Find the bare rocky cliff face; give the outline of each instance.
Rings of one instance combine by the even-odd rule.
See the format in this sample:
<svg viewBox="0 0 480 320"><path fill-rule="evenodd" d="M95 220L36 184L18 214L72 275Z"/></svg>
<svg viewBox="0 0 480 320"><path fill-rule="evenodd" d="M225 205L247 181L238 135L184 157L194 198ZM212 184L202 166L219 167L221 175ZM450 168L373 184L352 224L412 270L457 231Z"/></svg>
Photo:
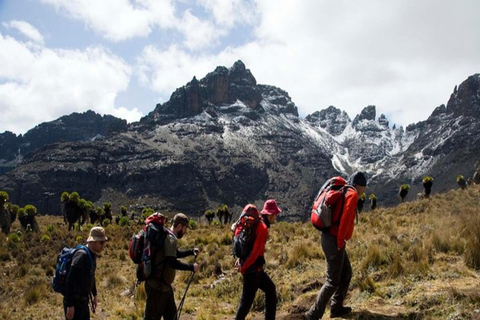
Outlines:
<svg viewBox="0 0 480 320"><path fill-rule="evenodd" d="M84 198L100 204L109 200L115 209L122 205L138 208L149 206L166 213L182 211L193 216L202 215L205 210L224 203L237 212L247 203L255 203L260 207L267 198L276 198L283 210L282 219L303 220L309 217L309 208L318 189L325 180L334 175L349 176L354 170L365 170L370 179L367 195L375 192L381 205L390 205L397 202L395 197L399 184L408 183L419 190L422 176L434 176L433 193L456 187L455 176L460 173L467 177L473 175L474 166L479 157L479 75L470 77L455 90L446 107L441 106L425 121L404 128L390 128L384 114L377 118L375 106L368 106L352 122L346 113L332 106L301 119L287 92L273 86L257 84L254 77L240 60L230 68L219 67L200 80L194 79L173 93L169 101L159 105L139 122L128 125L113 121L114 130L105 135L91 129L83 138L74 139L65 134L63 141L56 139L22 155L8 173L0 175L0 189L7 191L13 203L35 205L41 213L60 214L60 193L76 191ZM0 135L0 147L4 150L17 150L8 132ZM4 164L13 161L6 158L10 153L6 151L0 157ZM51 127L50 122L35 128ZM74 131L83 132L78 126Z"/></svg>

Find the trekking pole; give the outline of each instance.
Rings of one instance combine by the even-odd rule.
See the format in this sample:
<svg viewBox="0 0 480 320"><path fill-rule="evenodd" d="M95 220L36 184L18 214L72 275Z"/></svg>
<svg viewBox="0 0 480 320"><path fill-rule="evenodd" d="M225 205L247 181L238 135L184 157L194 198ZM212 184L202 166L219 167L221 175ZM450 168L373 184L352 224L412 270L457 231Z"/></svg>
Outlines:
<svg viewBox="0 0 480 320"><path fill-rule="evenodd" d="M193 270L189 278L184 294L180 303L179 306L177 314L176 320L179 320L180 318L181 313L186 296L187 292L192 281L195 273ZM196 254L195 256L194 263L195 263L197 256Z"/></svg>
<svg viewBox="0 0 480 320"><path fill-rule="evenodd" d="M140 281L136 280L135 279L134 290L133 288L134 304L136 308L137 306L137 294L138 286L140 283Z"/></svg>
<svg viewBox="0 0 480 320"><path fill-rule="evenodd" d="M89 298L90 296L91 308L92 313L95 313L95 307L93 297L93 295L90 291Z"/></svg>

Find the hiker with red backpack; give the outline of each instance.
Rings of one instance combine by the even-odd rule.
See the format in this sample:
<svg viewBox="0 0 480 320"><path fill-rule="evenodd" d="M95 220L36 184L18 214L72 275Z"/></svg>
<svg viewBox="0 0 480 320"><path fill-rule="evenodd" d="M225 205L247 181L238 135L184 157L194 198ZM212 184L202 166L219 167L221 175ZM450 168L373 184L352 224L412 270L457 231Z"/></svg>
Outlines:
<svg viewBox="0 0 480 320"><path fill-rule="evenodd" d="M66 280L64 300L63 301L65 316L68 320L90 320L90 312L88 304L90 299L93 312L97 306L97 293L95 277L96 262L96 258L104 248L107 238L105 234L105 230L101 227L93 227L90 231L86 246L83 246L74 253Z"/></svg>
<svg viewBox="0 0 480 320"><path fill-rule="evenodd" d="M349 314L352 309L343 305L352 276L352 270L348 255L345 249L346 243L352 236L353 234L357 203L359 195L363 194L365 190L367 182L365 175L361 172L356 172L349 178L348 185L342 177L335 177L331 179L323 186L316 199L312 213L312 222L318 229L322 230L321 239L322 248L325 254L327 267L326 270L326 280L319 293L314 303L311 307L304 315L305 320L317 320L322 318L329 300L331 299L330 317L333 318L343 316ZM327 223L327 227L319 228L319 224L316 223L320 221L317 216L322 216L326 211L331 211L331 224ZM324 204L328 197L333 198L338 194L342 195L334 203L329 206ZM326 199L320 205L316 200L321 200Z"/></svg>
<svg viewBox="0 0 480 320"><path fill-rule="evenodd" d="M200 250L196 248L189 250L179 250L177 247L177 240L182 238L186 234L189 227L189 219L184 213L179 213L174 216L172 227L169 229L162 246L156 249L152 258L152 269L151 274L145 281L145 290L147 295L144 320L158 320L162 318L165 320L177 320L177 312L172 285L175 277L176 270L192 271L194 273L198 272L199 268L199 264L195 263L191 264L183 263L177 259L193 255L196 257Z"/></svg>
<svg viewBox="0 0 480 320"><path fill-rule="evenodd" d="M236 266L243 276L243 289L235 320L241 320L245 319L253 303L256 293L259 289L265 292L265 320L271 320L275 319L276 313L277 298L275 285L263 268L265 263L264 254L266 241L268 237L268 230L271 224L275 222L277 216L281 211L273 198L266 201L260 215L255 205L249 204L243 209L242 214L234 229L234 238L239 237L242 232L242 218L251 217L254 222L250 227L253 231L252 244L248 253L244 257L237 259Z"/></svg>

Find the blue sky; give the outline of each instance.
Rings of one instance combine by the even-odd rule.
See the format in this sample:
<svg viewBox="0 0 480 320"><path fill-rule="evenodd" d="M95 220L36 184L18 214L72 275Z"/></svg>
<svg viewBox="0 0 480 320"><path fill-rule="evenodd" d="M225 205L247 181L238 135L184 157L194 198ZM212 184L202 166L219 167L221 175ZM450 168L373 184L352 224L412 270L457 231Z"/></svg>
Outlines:
<svg viewBox="0 0 480 320"><path fill-rule="evenodd" d="M447 102L454 87L471 75L480 72L480 18L480 1L474 0L367 0L363 1L329 0L310 1L250 0L0 0L0 132L24 133L39 123L56 119L61 116L90 109L102 114L111 114L131 122L136 121L154 109L156 104L166 102L175 89L184 85L195 76L199 79L219 66L231 67L235 61L242 60L260 83L277 86L289 92L302 117L331 105L346 111L352 119L367 105L377 105L377 117L384 113L391 123L404 126L426 119L436 107Z"/></svg>

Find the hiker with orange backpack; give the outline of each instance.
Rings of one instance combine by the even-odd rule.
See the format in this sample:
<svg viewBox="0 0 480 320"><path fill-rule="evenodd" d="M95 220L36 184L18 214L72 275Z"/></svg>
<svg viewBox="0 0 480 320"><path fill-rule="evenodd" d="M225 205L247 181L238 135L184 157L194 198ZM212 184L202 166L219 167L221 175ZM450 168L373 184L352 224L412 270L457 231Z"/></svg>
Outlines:
<svg viewBox="0 0 480 320"><path fill-rule="evenodd" d="M353 234L357 203L359 195L363 194L365 190L367 182L365 175L361 172L356 172L349 178L348 185L342 177L336 177L329 180L332 184L336 183L340 186L344 181L343 185L338 190L342 195L331 208L332 213L331 224L326 228L322 228L321 241L322 248L325 254L327 266L326 271L326 280L319 293L314 303L311 307L304 315L305 320L317 320L323 317L327 304L331 298L330 318L343 316L349 314L352 309L343 305L352 276L352 270L348 255L345 249L346 243L352 236ZM316 216L312 209L312 224ZM321 190L316 200L322 197L322 191ZM332 190L331 195L336 193Z"/></svg>
<svg viewBox="0 0 480 320"><path fill-rule="evenodd" d="M145 290L147 295L144 320L158 320L162 318L165 320L177 320L177 312L172 285L175 277L176 270L192 271L194 273L198 272L199 268L199 264L195 263L191 264L183 263L177 259L193 255L197 256L200 250L196 248L189 250L182 251L177 249L177 240L182 238L187 232L189 225L189 219L184 213L179 213L174 216L173 224L165 238L162 247L156 250L152 259L152 268L151 275L145 280Z"/></svg>
<svg viewBox="0 0 480 320"><path fill-rule="evenodd" d="M265 249L265 244L268 237L268 230L271 224L275 222L277 216L281 211L274 199L266 200L260 216L255 205L251 204L246 205L239 220L236 224L234 230L234 247L235 245L235 240L244 232L245 224L242 225L242 219L251 217L251 221L255 221L250 227L252 232L251 249L241 258L237 259L236 264L237 269L243 276L243 289L235 320L244 320L246 317L253 303L256 293L259 289L265 292L265 320L274 320L276 315L277 298L275 285L263 268L265 261L264 255Z"/></svg>
<svg viewBox="0 0 480 320"><path fill-rule="evenodd" d="M90 231L87 241L87 245L78 250L74 253L66 280L64 300L63 301L65 316L68 320L90 320L90 311L88 305L90 298L93 312L97 306L97 293L95 277L96 262L96 258L104 248L107 238L105 234L105 230L101 227L93 227Z"/></svg>

